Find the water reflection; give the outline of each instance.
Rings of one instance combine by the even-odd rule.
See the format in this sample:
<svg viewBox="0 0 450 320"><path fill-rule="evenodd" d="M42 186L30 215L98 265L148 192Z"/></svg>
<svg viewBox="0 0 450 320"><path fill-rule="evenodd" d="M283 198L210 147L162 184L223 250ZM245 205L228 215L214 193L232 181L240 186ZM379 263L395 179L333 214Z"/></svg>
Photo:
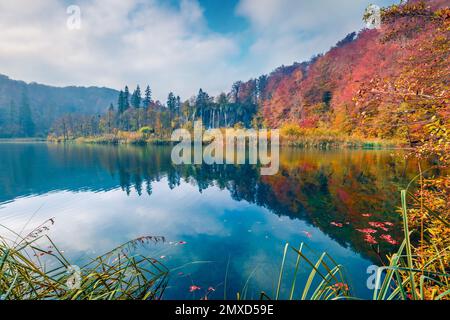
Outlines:
<svg viewBox="0 0 450 320"><path fill-rule="evenodd" d="M144 148L128 146L121 147L38 144L0 144L0 221L11 226L21 226L27 222L33 210L40 210L35 220L56 216L58 226L52 234L76 258L97 254L125 241L143 235L162 235L173 241L186 241L188 246L174 246L168 243L152 252L178 266L194 261L210 261L216 265L212 271L208 263L187 267L167 294L174 298L190 298L190 294L184 290L193 281L203 281L204 286L220 286L227 261L231 256L230 293L237 289L256 266L260 266L253 279L254 287L270 288L273 284L268 271L276 272L283 244L288 241L294 244L305 241L318 251L326 250L346 264L356 283L357 290L368 293L364 287L365 267L377 262L396 247L379 237L386 232L394 239L400 239L399 216L394 212L398 202L398 191L414 173L414 164L406 163L402 157L390 151L356 151L324 152L283 149L280 156L280 172L275 176L260 176L258 167L248 165L174 166L170 160L171 148L152 146ZM379 230L377 245L371 245L360 230L370 227L371 222L389 222L388 230Z"/></svg>

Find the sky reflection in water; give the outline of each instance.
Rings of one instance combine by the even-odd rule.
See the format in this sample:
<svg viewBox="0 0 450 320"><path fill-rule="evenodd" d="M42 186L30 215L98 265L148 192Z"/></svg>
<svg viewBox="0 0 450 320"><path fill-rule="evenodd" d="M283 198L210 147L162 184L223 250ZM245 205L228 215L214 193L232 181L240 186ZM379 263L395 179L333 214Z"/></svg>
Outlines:
<svg viewBox="0 0 450 320"><path fill-rule="evenodd" d="M32 144L0 144L0 223L18 231L28 223L28 229L54 216L56 223L49 235L72 261L80 263L90 257L97 256L129 240L145 235L165 236L167 242L139 249L174 269L165 298L198 299L209 286L217 289L209 298L224 298L223 285L228 261L227 297L234 299L252 273L248 296L256 298L261 290L271 293L275 286L284 244L288 242L297 247L302 241L315 250L308 253L314 257L323 251L330 253L334 259L346 266L347 273L358 295L367 297L370 293L366 286L368 265L379 264L379 258L396 247L378 238L379 245L373 246L364 241L364 235L356 229L367 228L369 222L391 222L398 225L400 217L394 212L398 202L398 190L414 172L413 164L405 163L401 156L389 151L355 151L325 152L282 149L280 174L272 177L259 177L259 169L249 166L171 166L169 147L123 147ZM396 239L401 237L401 229L395 225L387 232ZM189 293L189 287L194 284L203 289L193 293ZM309 270L305 269L299 281L300 285ZM287 264L294 264L293 253ZM286 285L284 294L290 289Z"/></svg>

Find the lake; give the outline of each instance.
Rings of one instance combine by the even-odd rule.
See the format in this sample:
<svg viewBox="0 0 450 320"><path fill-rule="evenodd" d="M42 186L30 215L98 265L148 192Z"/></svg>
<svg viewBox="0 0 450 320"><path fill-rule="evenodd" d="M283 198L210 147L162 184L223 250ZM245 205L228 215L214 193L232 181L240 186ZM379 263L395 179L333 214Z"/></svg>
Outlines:
<svg viewBox="0 0 450 320"><path fill-rule="evenodd" d="M395 251L402 238L401 219L398 213L399 193L416 173L416 164L405 160L403 152L396 150L359 150L319 151L282 148L280 155L280 172L274 176L261 176L258 168L250 165L174 166L171 161L171 148L167 146L151 146L147 147L33 143L0 143L0 223L17 231L29 230L52 217L56 222L47 233L73 263L81 263L132 239L149 235L166 237L164 243L153 244L141 249L173 270L164 298L169 299L200 299L209 286L215 288L210 299L236 298L236 294L248 283L247 298L258 298L261 290L273 295L283 254L284 244L289 243L297 248L302 242L308 246L307 254L314 262L324 250L346 268L346 273L356 296L367 298L372 294L366 284L368 278L367 267L382 264L387 254ZM369 242L363 230L381 222L385 224ZM295 255L291 251L286 263L288 280L295 261ZM310 270L306 265L301 269L297 287L301 287ZM286 297L291 285L284 282L281 296ZM189 292L191 285L201 287L199 291ZM387 233L393 241L384 240Z"/></svg>

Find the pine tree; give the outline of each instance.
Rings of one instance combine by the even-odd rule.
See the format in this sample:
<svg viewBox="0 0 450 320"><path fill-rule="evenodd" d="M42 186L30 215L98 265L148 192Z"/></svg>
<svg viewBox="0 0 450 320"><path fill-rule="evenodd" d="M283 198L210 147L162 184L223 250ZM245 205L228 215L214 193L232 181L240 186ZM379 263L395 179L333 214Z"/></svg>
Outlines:
<svg viewBox="0 0 450 320"><path fill-rule="evenodd" d="M124 92L121 90L119 94L118 101L118 111L121 115L126 109L124 96Z"/></svg>
<svg viewBox="0 0 450 320"><path fill-rule="evenodd" d="M141 91L139 86L139 84L133 93L131 99L131 105L135 108L139 108L141 103L142 98L141 95Z"/></svg>
<svg viewBox="0 0 450 320"><path fill-rule="evenodd" d="M125 86L124 93L124 98L125 110L127 110L130 106L130 97L129 90L128 86Z"/></svg>
<svg viewBox="0 0 450 320"><path fill-rule="evenodd" d="M145 91L145 97L143 101L143 104L144 108L148 108L151 102L152 94L152 90L151 92L150 86L147 86L146 90Z"/></svg>
<svg viewBox="0 0 450 320"><path fill-rule="evenodd" d="M204 122L204 114L208 106L209 100L210 99L208 94L201 89L199 89L199 92L196 98L196 103L195 101L196 107L196 109L200 111L200 116L202 121Z"/></svg>
<svg viewBox="0 0 450 320"><path fill-rule="evenodd" d="M175 96L171 91L168 96L167 105L167 106L171 113L174 113L176 109L177 104L177 100Z"/></svg>

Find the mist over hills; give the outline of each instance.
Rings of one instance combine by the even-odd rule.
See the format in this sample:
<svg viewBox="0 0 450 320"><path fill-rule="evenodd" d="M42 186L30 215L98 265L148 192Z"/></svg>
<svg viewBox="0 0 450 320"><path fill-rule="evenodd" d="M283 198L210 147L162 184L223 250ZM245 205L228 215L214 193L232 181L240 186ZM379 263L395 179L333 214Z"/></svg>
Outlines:
<svg viewBox="0 0 450 320"><path fill-rule="evenodd" d="M115 103L118 95L118 91L109 88L91 87L78 87L74 86L64 87L57 87L34 83L27 83L23 81L14 80L5 75L0 74L0 137L26 136L21 131L17 123L17 117L19 113L24 93L28 100L32 118L34 125L33 136L45 136L53 122L62 115L71 113L91 115L104 113L111 103Z"/></svg>

